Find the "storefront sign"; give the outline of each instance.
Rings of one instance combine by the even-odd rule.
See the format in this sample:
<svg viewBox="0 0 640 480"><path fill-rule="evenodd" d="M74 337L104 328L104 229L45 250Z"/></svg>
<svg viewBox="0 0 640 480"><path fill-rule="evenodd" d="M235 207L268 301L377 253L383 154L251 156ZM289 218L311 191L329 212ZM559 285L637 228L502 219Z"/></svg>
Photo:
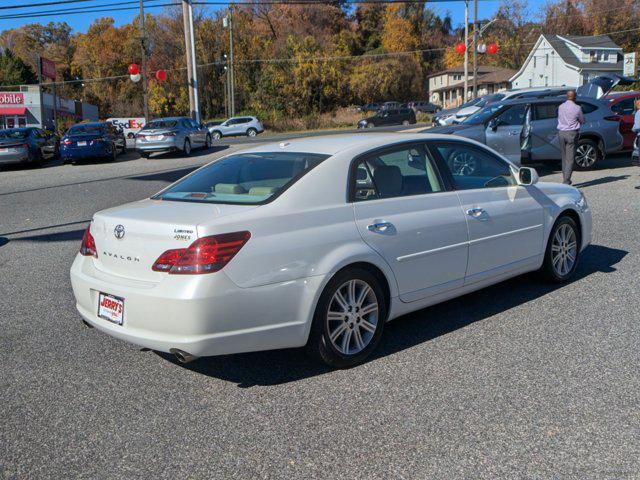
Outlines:
<svg viewBox="0 0 640 480"><path fill-rule="evenodd" d="M638 57L637 53L633 52L634 53L628 53L624 54L623 69L623 75L632 77L636 77L638 70Z"/></svg>
<svg viewBox="0 0 640 480"><path fill-rule="evenodd" d="M40 57L41 66L41 70L42 76L50 79L55 81L56 77L56 67L55 62L45 58Z"/></svg>
<svg viewBox="0 0 640 480"><path fill-rule="evenodd" d="M24 105L24 97L23 93L5 92L0 92L0 105Z"/></svg>

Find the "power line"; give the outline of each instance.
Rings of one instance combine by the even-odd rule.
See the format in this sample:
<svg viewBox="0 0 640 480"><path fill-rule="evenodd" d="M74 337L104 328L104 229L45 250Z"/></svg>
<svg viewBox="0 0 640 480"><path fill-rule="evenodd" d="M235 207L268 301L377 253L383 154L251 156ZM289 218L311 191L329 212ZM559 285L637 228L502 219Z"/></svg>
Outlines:
<svg viewBox="0 0 640 480"><path fill-rule="evenodd" d="M67 7L63 9L42 11L40 12L28 12L4 15L0 16L0 19L9 19L30 18L36 16L42 16L56 14L73 14L74 12L79 13L87 13L105 11L111 11L109 10L89 10L93 8L112 7L119 5L138 4L139 0L129 0L107 4L76 7ZM114 8L113 11L117 11L121 9ZM160 0L146 0L149 1L162 1ZM164 4L161 6L166 6L170 4ZM148 7L152 7L155 5L148 5ZM129 9L135 9L133 7ZM136 10L139 7L135 7Z"/></svg>
<svg viewBox="0 0 640 480"><path fill-rule="evenodd" d="M47 6L61 4L67 4L84 2L91 1L95 0L56 0L58 1L42 2L29 4L6 6L0 6L0 10L4 10L26 8L34 7Z"/></svg>

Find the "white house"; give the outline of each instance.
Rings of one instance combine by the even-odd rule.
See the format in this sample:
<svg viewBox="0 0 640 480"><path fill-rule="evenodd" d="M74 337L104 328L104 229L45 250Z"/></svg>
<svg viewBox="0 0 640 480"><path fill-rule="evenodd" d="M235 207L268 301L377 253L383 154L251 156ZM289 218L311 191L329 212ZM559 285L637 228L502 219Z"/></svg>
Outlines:
<svg viewBox="0 0 640 480"><path fill-rule="evenodd" d="M510 80L513 88L519 88L543 86L567 86L576 87L587 83L589 79L606 72L622 73L622 49L606 35L590 36L566 36L543 34L539 38L521 68Z"/></svg>

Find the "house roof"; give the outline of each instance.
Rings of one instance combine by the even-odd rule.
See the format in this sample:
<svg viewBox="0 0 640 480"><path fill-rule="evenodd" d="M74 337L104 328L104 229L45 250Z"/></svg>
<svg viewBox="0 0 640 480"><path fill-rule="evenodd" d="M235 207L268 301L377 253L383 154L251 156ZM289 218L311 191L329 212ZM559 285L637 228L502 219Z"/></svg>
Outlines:
<svg viewBox="0 0 640 480"><path fill-rule="evenodd" d="M594 36L564 36L562 37L577 45L581 47L590 48L602 48L621 49L609 36L605 35L596 35Z"/></svg>
<svg viewBox="0 0 640 480"><path fill-rule="evenodd" d="M493 71L483 74L479 74L477 80L478 85L496 84L508 82L512 76L516 73L515 70L496 67L487 67ZM433 89L432 92L444 91L458 88L464 85L464 81L461 81ZM472 77L469 81L470 88L473 84Z"/></svg>
<svg viewBox="0 0 640 480"><path fill-rule="evenodd" d="M429 78L446 74L451 73L464 73L464 64L460 64L460 65L441 71L432 74L427 76L426 78ZM479 74L482 74L497 71L503 69L500 67L489 66L483 65L478 65L477 69ZM473 67L469 66L469 72L471 73L472 68Z"/></svg>

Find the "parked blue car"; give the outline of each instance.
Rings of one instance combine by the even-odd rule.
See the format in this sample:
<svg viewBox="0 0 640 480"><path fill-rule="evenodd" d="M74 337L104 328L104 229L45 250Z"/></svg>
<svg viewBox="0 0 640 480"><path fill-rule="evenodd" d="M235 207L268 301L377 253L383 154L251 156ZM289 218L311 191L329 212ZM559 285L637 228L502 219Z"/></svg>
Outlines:
<svg viewBox="0 0 640 480"><path fill-rule="evenodd" d="M59 154L58 142L56 136L41 129L34 127L17 128L0 130L0 165L14 163L27 163L33 165L40 165L48 160L55 159Z"/></svg>
<svg viewBox="0 0 640 480"><path fill-rule="evenodd" d="M93 122L73 125L66 133L61 140L60 145L60 154L64 163L74 163L80 160L92 158L101 158L111 161L115 160L118 153L126 151L126 139L121 131L118 130L113 124L105 122Z"/></svg>

